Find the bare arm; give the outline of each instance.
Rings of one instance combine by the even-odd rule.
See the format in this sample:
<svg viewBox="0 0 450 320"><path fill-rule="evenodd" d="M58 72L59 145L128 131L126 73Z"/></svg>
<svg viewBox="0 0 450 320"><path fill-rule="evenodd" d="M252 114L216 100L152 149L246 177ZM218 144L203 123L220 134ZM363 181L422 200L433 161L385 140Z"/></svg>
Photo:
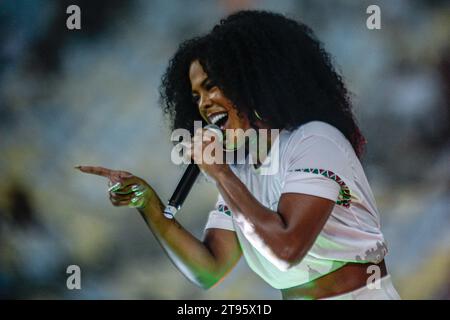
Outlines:
<svg viewBox="0 0 450 320"><path fill-rule="evenodd" d="M290 267L301 261L311 247L327 220L334 206L334 202L330 200L305 194L291 193L282 194L279 203L277 213L264 206L250 193L246 187L234 174L231 170L224 170L219 174L215 176L217 185L221 194L231 208L235 217L254 228L254 232L271 250L277 258L287 263Z"/></svg>
<svg viewBox="0 0 450 320"><path fill-rule="evenodd" d="M206 289L211 287L217 283L226 276L231 269L235 266L242 254L238 241L234 232L221 229L208 229L205 234L205 238L201 241L196 238L174 219L166 219L163 214L164 206L159 199L150 200L149 205L139 211L158 241L177 268L190 280L199 286Z"/></svg>
<svg viewBox="0 0 450 320"><path fill-rule="evenodd" d="M206 129L198 129L194 138L194 143L187 152L205 173L215 180L217 186L222 196L233 212L234 219L249 242L272 263L282 270L286 270L300 262L309 250L325 224L334 207L334 202L324 198L298 193L290 193L282 194L279 200L277 211L273 211L260 203L234 173L227 164L213 162L209 164L203 160L203 151L211 142Z"/></svg>
<svg viewBox="0 0 450 320"><path fill-rule="evenodd" d="M127 172L112 170L100 167L81 166L77 169L83 172L99 175L109 178L112 183L120 183L120 187L110 192L110 199L114 206L128 206L139 194L139 205L135 205L159 243L175 265L190 281L203 288L208 289L220 281L237 263L242 253L234 232L220 229L208 229L202 242L184 228L174 219L168 219L163 216L164 205L154 190L143 180Z"/></svg>

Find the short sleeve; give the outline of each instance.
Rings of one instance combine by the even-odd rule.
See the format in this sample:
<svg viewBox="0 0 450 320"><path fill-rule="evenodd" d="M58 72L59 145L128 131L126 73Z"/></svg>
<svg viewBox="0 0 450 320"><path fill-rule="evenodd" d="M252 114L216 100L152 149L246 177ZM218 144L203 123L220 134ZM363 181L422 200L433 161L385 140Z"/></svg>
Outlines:
<svg viewBox="0 0 450 320"><path fill-rule="evenodd" d="M232 213L230 209L229 209L221 195L219 194L217 202L214 209L210 213L204 230L211 228L216 228L228 230L235 231L232 218Z"/></svg>
<svg viewBox="0 0 450 320"><path fill-rule="evenodd" d="M334 201L339 204L344 203L342 198L347 191L346 185L343 181L343 177L351 173L351 166L346 151L333 140L323 136L317 135L312 135L305 138L291 141L289 150L285 154L286 167L283 186L282 193L301 193L316 196Z"/></svg>

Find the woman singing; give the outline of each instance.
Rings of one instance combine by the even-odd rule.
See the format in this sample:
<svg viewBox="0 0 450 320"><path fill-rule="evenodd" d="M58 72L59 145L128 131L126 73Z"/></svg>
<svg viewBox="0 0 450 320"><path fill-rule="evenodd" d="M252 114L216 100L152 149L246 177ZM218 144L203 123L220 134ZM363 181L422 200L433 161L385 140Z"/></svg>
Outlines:
<svg viewBox="0 0 450 320"><path fill-rule="evenodd" d="M127 172L97 167L79 166L80 171L104 176L110 179L110 200L114 206L135 206L171 260L186 277L199 286L206 289L218 284L233 268L243 254L251 269L272 287L280 290L283 299L399 299L385 266L386 244L380 228L379 215L373 195L360 161L365 140L355 121L346 88L331 64L329 56L307 26L278 14L259 11L241 11L222 20L208 34L183 42L170 62L162 81L161 98L164 110L171 117L173 129L182 128L193 131L194 121L217 125L221 130L278 129L279 134L264 141L257 141L258 147L266 143L269 150L268 156L256 156L254 163L202 163L194 142L187 153L217 187L219 194L216 206L209 214L203 240L198 240L174 219L168 219L162 214L165 206L151 186L141 179ZM236 135L227 135L225 145L240 148L247 145L239 145ZM202 129L195 134L205 149L212 141L202 138L208 130ZM266 164L276 152L277 160ZM275 162L276 170L267 171Z"/></svg>

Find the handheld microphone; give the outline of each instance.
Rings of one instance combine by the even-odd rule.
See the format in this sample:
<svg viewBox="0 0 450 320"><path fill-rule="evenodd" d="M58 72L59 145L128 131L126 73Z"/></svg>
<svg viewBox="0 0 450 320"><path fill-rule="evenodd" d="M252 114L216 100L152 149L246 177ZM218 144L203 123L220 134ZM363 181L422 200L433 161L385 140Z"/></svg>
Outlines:
<svg viewBox="0 0 450 320"><path fill-rule="evenodd" d="M186 169L178 184L167 205L164 210L164 216L169 219L173 219L175 215L180 209L197 178L200 172L198 165L192 162L191 162ZM222 138L222 132L218 126L212 124L205 126L205 128L214 131Z"/></svg>

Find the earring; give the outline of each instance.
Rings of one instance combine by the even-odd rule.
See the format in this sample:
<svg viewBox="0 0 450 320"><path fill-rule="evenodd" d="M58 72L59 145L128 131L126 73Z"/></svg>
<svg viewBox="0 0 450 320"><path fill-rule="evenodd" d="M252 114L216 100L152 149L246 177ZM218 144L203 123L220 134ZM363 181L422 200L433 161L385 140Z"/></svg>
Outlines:
<svg viewBox="0 0 450 320"><path fill-rule="evenodd" d="M255 109L254 112L254 113L257 118L257 119L262 120L262 118Z"/></svg>

